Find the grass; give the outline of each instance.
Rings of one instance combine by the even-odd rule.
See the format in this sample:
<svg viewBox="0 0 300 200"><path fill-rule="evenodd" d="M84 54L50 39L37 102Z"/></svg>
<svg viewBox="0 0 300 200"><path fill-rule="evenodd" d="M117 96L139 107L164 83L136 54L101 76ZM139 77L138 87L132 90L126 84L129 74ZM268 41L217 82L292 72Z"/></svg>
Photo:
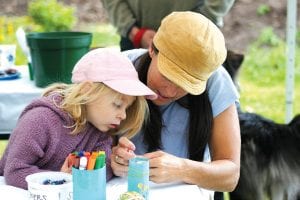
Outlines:
<svg viewBox="0 0 300 200"><path fill-rule="evenodd" d="M0 158L1 158L7 144L7 140L0 140Z"/></svg>
<svg viewBox="0 0 300 200"><path fill-rule="evenodd" d="M85 25L81 25L76 28L79 31L87 31L93 33L93 37L91 46L92 48L103 47L119 46L120 37L117 33L115 28L111 25L109 24L83 24Z"/></svg>
<svg viewBox="0 0 300 200"><path fill-rule="evenodd" d="M240 93L241 97L240 101L243 110L258 113L275 121L281 123L285 122L285 108L286 84L285 80L286 70L286 57L285 53L286 47L284 41L276 36L270 28L266 28L262 32L257 41L250 45L239 75L239 82L241 90ZM298 44L296 51L296 57L295 55L296 63L294 77L295 80L294 85L293 108L293 115L300 114L300 102L295 100L300 99L300 48Z"/></svg>
<svg viewBox="0 0 300 200"><path fill-rule="evenodd" d="M102 47L117 46L119 45L120 37L117 33L115 28L113 26L109 25L102 25L104 24L97 26L96 25L95 29L91 29L92 33L93 31L93 36L92 47Z"/></svg>

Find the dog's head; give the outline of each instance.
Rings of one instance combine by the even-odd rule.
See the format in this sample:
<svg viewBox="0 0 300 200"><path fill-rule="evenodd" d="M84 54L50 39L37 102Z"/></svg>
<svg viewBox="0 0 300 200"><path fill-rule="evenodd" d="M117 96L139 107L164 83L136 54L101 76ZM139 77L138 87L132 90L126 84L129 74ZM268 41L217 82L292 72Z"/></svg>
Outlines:
<svg viewBox="0 0 300 200"><path fill-rule="evenodd" d="M288 126L292 128L298 136L299 138L300 136L300 114L299 114L295 116L289 124Z"/></svg>
<svg viewBox="0 0 300 200"><path fill-rule="evenodd" d="M236 83L236 78L239 70L242 64L244 59L244 55L239 53L234 52L230 50L227 51L227 56L225 62L223 64L224 67L227 71L231 77L234 82Z"/></svg>

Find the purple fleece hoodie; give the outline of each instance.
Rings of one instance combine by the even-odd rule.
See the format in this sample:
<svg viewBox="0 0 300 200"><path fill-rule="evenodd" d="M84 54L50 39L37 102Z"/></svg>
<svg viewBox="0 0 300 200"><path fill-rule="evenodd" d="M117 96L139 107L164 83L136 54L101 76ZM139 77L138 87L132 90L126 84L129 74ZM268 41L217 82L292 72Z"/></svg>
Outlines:
<svg viewBox="0 0 300 200"><path fill-rule="evenodd" d="M57 95L51 95L51 96L39 98L28 105L22 113L19 119L16 127L10 137L8 145L0 162L0 175L4 175L7 184L27 189L27 185L25 178L27 175L44 171L60 171L61 168L68 154L75 151L95 151L102 150L106 152L106 161L107 181L112 177L112 172L110 164L110 158L112 142L112 138L107 134L100 131L88 122L86 129L77 135L70 135L71 129L65 127L72 124L72 119L68 114L53 104L53 98L59 104L61 97Z"/></svg>

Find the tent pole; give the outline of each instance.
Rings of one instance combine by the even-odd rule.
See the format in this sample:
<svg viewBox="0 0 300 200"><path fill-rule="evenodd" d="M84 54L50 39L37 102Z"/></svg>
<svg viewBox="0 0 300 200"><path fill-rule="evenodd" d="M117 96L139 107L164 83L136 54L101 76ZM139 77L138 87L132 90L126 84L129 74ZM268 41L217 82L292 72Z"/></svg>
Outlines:
<svg viewBox="0 0 300 200"><path fill-rule="evenodd" d="M293 99L294 81L294 77L295 55L296 31L297 9L297 0L288 0L287 11L287 34L286 41L287 47L286 66L287 64L286 73L286 116L285 120L287 124L292 119L293 113Z"/></svg>

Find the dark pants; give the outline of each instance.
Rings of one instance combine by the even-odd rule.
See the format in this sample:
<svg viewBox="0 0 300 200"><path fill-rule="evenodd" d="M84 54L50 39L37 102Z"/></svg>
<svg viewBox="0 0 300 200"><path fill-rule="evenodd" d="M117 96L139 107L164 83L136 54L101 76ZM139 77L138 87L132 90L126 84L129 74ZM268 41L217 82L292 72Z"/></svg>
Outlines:
<svg viewBox="0 0 300 200"><path fill-rule="evenodd" d="M130 49L134 49L133 43L127 38L123 37L121 37L120 43L120 47L121 51L130 50Z"/></svg>
<svg viewBox="0 0 300 200"><path fill-rule="evenodd" d="M214 200L224 200L224 197L223 192L215 192L214 196Z"/></svg>

